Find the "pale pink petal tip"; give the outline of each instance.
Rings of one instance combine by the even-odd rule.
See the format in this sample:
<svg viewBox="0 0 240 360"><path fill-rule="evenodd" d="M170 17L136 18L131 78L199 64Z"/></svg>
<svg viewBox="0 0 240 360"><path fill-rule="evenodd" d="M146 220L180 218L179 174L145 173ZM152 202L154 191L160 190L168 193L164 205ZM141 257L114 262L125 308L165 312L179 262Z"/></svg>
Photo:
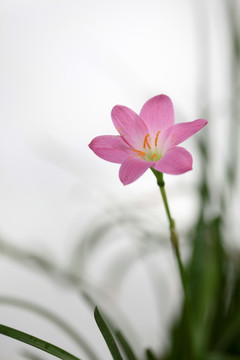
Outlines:
<svg viewBox="0 0 240 360"><path fill-rule="evenodd" d="M202 128L207 125L208 121L205 119L196 119L198 120L194 120L197 121L199 123L199 127Z"/></svg>
<svg viewBox="0 0 240 360"><path fill-rule="evenodd" d="M197 119L197 120L190 122L178 123L165 130L166 131L162 134L165 140L165 144L168 144L172 146L176 146L184 141L202 129L207 123L208 122L204 119Z"/></svg>
<svg viewBox="0 0 240 360"><path fill-rule="evenodd" d="M130 149L126 143L124 142L120 136L102 135L104 136L99 136L94 138L89 145L89 147L95 154L101 158L110 162L117 163L121 164L124 161L129 157Z"/></svg>

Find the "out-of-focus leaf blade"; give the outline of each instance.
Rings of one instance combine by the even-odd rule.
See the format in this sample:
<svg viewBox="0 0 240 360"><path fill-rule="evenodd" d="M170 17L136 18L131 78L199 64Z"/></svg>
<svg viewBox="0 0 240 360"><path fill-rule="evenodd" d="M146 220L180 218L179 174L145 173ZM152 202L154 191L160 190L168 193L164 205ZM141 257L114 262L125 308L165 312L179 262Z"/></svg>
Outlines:
<svg viewBox="0 0 240 360"><path fill-rule="evenodd" d="M20 341L39 349L56 357L62 360L80 360L80 359L71 354L64 350L50 343L36 337L23 332L13 328L0 324L0 334L2 334Z"/></svg>
<svg viewBox="0 0 240 360"><path fill-rule="evenodd" d="M30 351L22 351L21 353L24 358L24 359L33 360L44 360L44 359L34 354Z"/></svg>
<svg viewBox="0 0 240 360"><path fill-rule="evenodd" d="M204 358L207 350L209 338L215 317L218 296L221 291L221 277L223 262L223 253L220 235L220 219L216 219L206 225L202 219L200 219L197 230L196 236L194 242L194 249L189 270L189 280L191 297L192 309L191 317L192 323L192 330L194 334L194 340L195 354L200 354Z"/></svg>
<svg viewBox="0 0 240 360"><path fill-rule="evenodd" d="M157 356L156 356L152 350L148 348L148 350L147 348L145 352L146 356L146 359L149 360L158 360Z"/></svg>
<svg viewBox="0 0 240 360"><path fill-rule="evenodd" d="M170 349L167 355L164 359L175 359L183 360L187 359L196 360L205 360L209 349L215 350L214 343L216 336L224 325L225 315L224 311L225 305L226 277L224 277L225 271L226 259L224 251L222 247L221 232L221 221L217 218L207 223L200 217L193 240L193 252L187 269L188 279L188 287L190 299L190 330L187 320L186 305L184 302L179 320L175 324L172 333L170 344Z"/></svg>
<svg viewBox="0 0 240 360"><path fill-rule="evenodd" d="M240 340L239 342L240 334L240 313L239 309L240 299L240 270L239 259L236 258L236 263L232 264L235 260L229 258L228 262L232 262L229 267L232 271L231 276L228 276L228 279L231 286L227 289L228 291L226 294L224 323L222 326L215 339L215 347L217 351L221 351L228 352L236 354L240 354ZM218 312L220 313L221 308Z"/></svg>
<svg viewBox="0 0 240 360"><path fill-rule="evenodd" d="M120 330L117 330L115 333L116 337L118 340L128 360L137 360L137 358L131 346L126 338Z"/></svg>
<svg viewBox="0 0 240 360"><path fill-rule="evenodd" d="M107 324L104 320L97 307L95 307L94 314L95 320L109 349L109 350L111 353L114 360L123 360L123 359L117 345L111 332Z"/></svg>
<svg viewBox="0 0 240 360"><path fill-rule="evenodd" d="M220 353L211 353L207 356L206 360L240 360L240 356L238 356L222 353L224 354Z"/></svg>
<svg viewBox="0 0 240 360"><path fill-rule="evenodd" d="M58 326L61 329L87 354L90 359L94 360L98 360L97 356L92 349L85 339L64 320L57 315L50 311L40 306L29 301L24 300L16 298L4 296L0 296L0 305L6 305L19 307L26 310L33 312L37 314Z"/></svg>

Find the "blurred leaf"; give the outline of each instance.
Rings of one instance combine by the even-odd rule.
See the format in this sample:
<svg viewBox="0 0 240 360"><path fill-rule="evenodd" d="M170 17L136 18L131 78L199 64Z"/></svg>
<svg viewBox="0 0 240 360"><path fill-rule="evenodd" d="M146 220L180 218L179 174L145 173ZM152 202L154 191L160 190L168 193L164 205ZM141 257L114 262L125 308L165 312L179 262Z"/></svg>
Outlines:
<svg viewBox="0 0 240 360"><path fill-rule="evenodd" d="M120 330L116 330L118 331L115 331L116 338L117 338L125 354L127 359L130 360L137 360L137 358L131 346L123 334Z"/></svg>
<svg viewBox="0 0 240 360"><path fill-rule="evenodd" d="M206 163L209 158L209 153L208 144L206 138L202 136L199 136L197 142L198 147L200 151L200 153L202 157L205 164L206 164Z"/></svg>
<svg viewBox="0 0 240 360"><path fill-rule="evenodd" d="M51 311L47 310L41 306L34 304L31 302L16 298L4 296L0 296L0 305L6 305L19 307L35 313L37 314L58 326L61 329L87 354L90 359L94 360L98 360L97 356L92 349L85 339L75 330L68 324L57 315Z"/></svg>
<svg viewBox="0 0 240 360"><path fill-rule="evenodd" d="M156 356L152 350L148 348L145 353L146 353L146 359L149 360L158 360L157 356Z"/></svg>
<svg viewBox="0 0 240 360"><path fill-rule="evenodd" d="M192 352L191 348L189 330L189 323L187 319L187 314L185 304L183 304L182 312L180 314L180 319L179 317L175 323L174 323L171 334L170 339L169 349L163 358L165 359L163 360L171 360L175 359L182 360L188 359L195 360L192 356Z"/></svg>
<svg viewBox="0 0 240 360"><path fill-rule="evenodd" d="M51 260L39 254L34 253L11 244L7 242L2 239L0 239L0 252L9 256L18 261L29 265L33 264L37 266L42 270L46 272L51 274L55 273L56 269L56 268L53 261L53 257L52 256Z"/></svg>
<svg viewBox="0 0 240 360"><path fill-rule="evenodd" d="M229 126L229 134L227 147L229 152L226 174L231 188L233 188L234 183L236 184L239 162L239 128L238 126L240 119L239 93L240 79L239 73L240 59L240 42L239 19L239 6L238 1L233 1L225 0L226 11L230 42L231 40L231 62L229 67L230 71L231 81L231 95L234 100L231 105L231 116Z"/></svg>
<svg viewBox="0 0 240 360"><path fill-rule="evenodd" d="M23 351L21 352L22 356L26 359L33 360L44 360L44 359L36 355L29 351Z"/></svg>
<svg viewBox="0 0 240 360"><path fill-rule="evenodd" d="M218 218L206 225L201 217L198 225L196 235L194 241L194 247L193 254L189 268L189 281L191 298L192 310L191 316L192 322L192 329L194 333L194 344L197 354L199 354L200 358L204 358L207 350L209 336L212 328L217 305L216 299L217 299L221 289L221 277L224 258L220 234L220 219Z"/></svg>
<svg viewBox="0 0 240 360"><path fill-rule="evenodd" d="M97 307L95 307L94 314L95 320L109 349L111 353L114 360L123 360L123 359L118 348L116 343L110 330L108 326L104 320Z"/></svg>
<svg viewBox="0 0 240 360"><path fill-rule="evenodd" d="M225 301L225 290L226 282L223 275L225 270L225 255L222 247L221 230L221 222L219 218L207 223L200 217L193 240L193 251L187 269L188 282L187 280L190 302L190 313L187 312L186 303L183 304L181 315L179 320L174 326L172 334L170 350L166 359L178 359L205 360L209 347L214 343L213 339L217 331L216 327L221 328L224 322L224 313L223 309ZM190 327L189 329L188 315L190 319Z"/></svg>
<svg viewBox="0 0 240 360"><path fill-rule="evenodd" d="M222 353L211 353L210 355L209 353L206 360L240 360L240 357L238 356L231 355Z"/></svg>
<svg viewBox="0 0 240 360"><path fill-rule="evenodd" d="M217 343L217 347L219 350L222 349L226 349L236 337L237 337L239 341L240 329L240 312L238 311L239 312L234 315L237 315L233 318L232 318L230 322L226 323L226 325Z"/></svg>
<svg viewBox="0 0 240 360"><path fill-rule="evenodd" d="M222 351L227 352L234 354L240 354L240 344L239 340L240 336L240 310L239 306L240 302L240 266L238 258L236 264L232 264L233 260L229 259L229 263L231 260L231 264L232 272L228 276L228 280L231 286L228 286L228 291L226 295L225 306L224 311L221 311L225 314L224 321L224 325L222 325L221 329L218 333L218 335L215 340L215 347L218 351Z"/></svg>
<svg viewBox="0 0 240 360"><path fill-rule="evenodd" d="M201 211L203 211L205 204L209 201L210 197L208 180L207 173L208 175L209 157L209 149L208 142L206 136L200 136L197 143L199 151L201 158L201 177L199 187L199 192L201 203Z"/></svg>
<svg viewBox="0 0 240 360"><path fill-rule="evenodd" d="M7 326L3 325L0 324L0 334L2 334L20 341L39 349L45 352L55 356L63 360L80 360L80 359L60 348L50 343L40 339L36 337L15 329Z"/></svg>
<svg viewBox="0 0 240 360"><path fill-rule="evenodd" d="M145 245L145 248L149 248L150 241L155 247L159 247L159 234L152 234L152 228L149 224L149 221L142 221L143 213L138 208L134 207L134 211L128 207L124 207L116 203L113 207L105 209L99 217L99 215L90 222L79 238L75 247L73 250L69 265L71 272L83 274L85 266L89 264L89 259L91 255L98 247L100 248L105 243L111 242L115 239L119 239L118 233L127 232L129 237L135 240L135 245ZM130 243L132 246L132 239ZM113 236L109 236L110 233ZM147 247L146 244L146 239L147 241Z"/></svg>

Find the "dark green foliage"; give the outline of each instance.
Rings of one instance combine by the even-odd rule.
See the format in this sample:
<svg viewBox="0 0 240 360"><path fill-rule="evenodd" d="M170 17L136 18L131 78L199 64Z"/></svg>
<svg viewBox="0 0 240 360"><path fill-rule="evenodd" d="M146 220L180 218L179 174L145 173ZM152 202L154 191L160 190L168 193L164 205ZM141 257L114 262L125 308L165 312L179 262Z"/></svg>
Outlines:
<svg viewBox="0 0 240 360"><path fill-rule="evenodd" d="M123 360L115 340L107 324L100 313L97 307L95 307L94 314L95 320L98 326L99 330L100 330L105 341L114 360Z"/></svg>
<svg viewBox="0 0 240 360"><path fill-rule="evenodd" d="M189 359L194 360L217 359L240 359L240 264L232 259L223 247L221 233L221 220L217 218L207 223L201 218L200 218L193 241L193 252L187 268L188 282L187 281L190 303L189 307L190 321L188 321L188 317L186 303L183 303L181 315L173 328L170 343L170 349L164 359Z"/></svg>
<svg viewBox="0 0 240 360"><path fill-rule="evenodd" d="M158 360L157 356L154 354L152 350L148 348L147 350L146 348L146 359L149 360Z"/></svg>

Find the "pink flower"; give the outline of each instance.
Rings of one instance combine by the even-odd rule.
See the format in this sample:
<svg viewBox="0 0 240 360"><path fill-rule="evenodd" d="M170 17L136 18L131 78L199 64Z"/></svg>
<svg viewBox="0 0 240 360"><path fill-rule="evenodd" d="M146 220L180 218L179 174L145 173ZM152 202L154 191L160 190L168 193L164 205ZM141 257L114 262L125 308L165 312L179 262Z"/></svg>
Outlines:
<svg viewBox="0 0 240 360"><path fill-rule="evenodd" d="M115 163L121 164L119 172L119 178L124 185L130 184L136 180L150 167L160 172L175 175L184 173L192 169L192 156L184 147L177 146L198 131L208 123L205 119L199 119L189 122L174 124L174 111L171 99L165 95L158 95L148 100L143 106L139 115L125 106L117 105L112 109L111 115L113 123L119 135L115 136L111 135L105 135L94 138L89 145L96 155L105 160Z"/></svg>

